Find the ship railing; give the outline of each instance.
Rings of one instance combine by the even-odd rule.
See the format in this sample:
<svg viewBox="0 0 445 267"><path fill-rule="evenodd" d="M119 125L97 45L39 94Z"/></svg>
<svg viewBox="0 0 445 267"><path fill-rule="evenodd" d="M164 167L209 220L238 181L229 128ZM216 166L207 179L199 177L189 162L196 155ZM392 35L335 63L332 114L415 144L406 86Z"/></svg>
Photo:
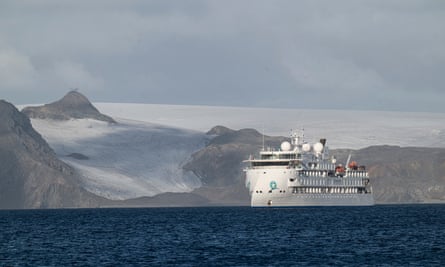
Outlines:
<svg viewBox="0 0 445 267"><path fill-rule="evenodd" d="M369 176L368 172L366 171L349 170L348 169L345 173L344 177L347 178L351 177L356 178L354 177L363 178L368 178Z"/></svg>
<svg viewBox="0 0 445 267"><path fill-rule="evenodd" d="M366 187L370 183L369 178L358 178L360 177L346 179L342 178L332 177L312 177L296 176L294 177L290 177L288 181L288 186L318 186L341 187Z"/></svg>
<svg viewBox="0 0 445 267"><path fill-rule="evenodd" d="M290 189L293 194L368 194L372 193L371 190L361 187L314 187L308 186L306 187L291 187Z"/></svg>

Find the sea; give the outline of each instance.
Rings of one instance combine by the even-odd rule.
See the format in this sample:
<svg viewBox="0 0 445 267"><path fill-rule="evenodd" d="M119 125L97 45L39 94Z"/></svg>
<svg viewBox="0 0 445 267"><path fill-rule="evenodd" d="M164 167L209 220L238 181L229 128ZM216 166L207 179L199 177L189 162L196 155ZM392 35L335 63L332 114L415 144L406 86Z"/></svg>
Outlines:
<svg viewBox="0 0 445 267"><path fill-rule="evenodd" d="M315 207L281 208L217 207L181 208L75 209L37 210L0 210L0 266L445 266L445 205L378 205L371 207Z"/></svg>

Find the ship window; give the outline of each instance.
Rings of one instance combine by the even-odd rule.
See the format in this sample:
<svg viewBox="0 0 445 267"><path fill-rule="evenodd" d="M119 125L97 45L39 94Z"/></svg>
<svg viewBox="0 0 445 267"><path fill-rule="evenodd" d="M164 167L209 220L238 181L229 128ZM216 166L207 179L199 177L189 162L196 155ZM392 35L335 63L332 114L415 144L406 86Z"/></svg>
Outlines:
<svg viewBox="0 0 445 267"><path fill-rule="evenodd" d="M262 166L288 166L289 164L289 162L287 161L273 162L274 161L270 162L254 162L251 164L255 167Z"/></svg>
<svg viewBox="0 0 445 267"><path fill-rule="evenodd" d="M280 156L279 154L279 159L295 159L295 154L281 154Z"/></svg>

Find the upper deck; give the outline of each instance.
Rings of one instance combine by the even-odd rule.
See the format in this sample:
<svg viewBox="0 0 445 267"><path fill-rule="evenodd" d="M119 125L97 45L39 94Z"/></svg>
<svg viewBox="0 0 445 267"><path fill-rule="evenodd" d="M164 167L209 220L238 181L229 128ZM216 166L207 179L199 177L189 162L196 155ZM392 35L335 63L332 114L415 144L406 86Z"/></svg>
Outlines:
<svg viewBox="0 0 445 267"><path fill-rule="evenodd" d="M335 157L329 156L329 151L326 145L326 139L320 139L320 142L311 145L303 141L301 138L294 135L290 143L285 141L281 145L280 150L266 149L261 150L256 158L252 155L246 160L243 162L249 163L246 170L253 169L266 169L270 168L275 169L279 168L288 169L293 169L299 172L299 176L306 176L310 177L314 176L327 177L337 176L344 177L369 177L364 166L358 166L356 162L353 161L349 163L350 158L349 157L344 168L342 164L337 164Z"/></svg>

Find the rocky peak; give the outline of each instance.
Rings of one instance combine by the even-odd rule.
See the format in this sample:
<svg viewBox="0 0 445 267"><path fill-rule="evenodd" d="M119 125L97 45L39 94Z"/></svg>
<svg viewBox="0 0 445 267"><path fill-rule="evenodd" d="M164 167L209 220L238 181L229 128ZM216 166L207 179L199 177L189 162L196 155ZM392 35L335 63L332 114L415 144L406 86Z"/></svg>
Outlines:
<svg viewBox="0 0 445 267"><path fill-rule="evenodd" d="M235 131L229 128L224 126L218 125L209 130L206 134L209 135L222 135L235 132Z"/></svg>
<svg viewBox="0 0 445 267"><path fill-rule="evenodd" d="M91 109L95 111L98 111L84 95L75 90L68 92L63 98L58 101L51 103L55 106L63 107L69 109L80 109L82 108Z"/></svg>
<svg viewBox="0 0 445 267"><path fill-rule="evenodd" d="M209 142L212 144L224 144L228 143L245 144L255 142L261 144L263 136L263 135L254 129L249 129L249 128L237 130L231 130L227 128L225 128L229 130L225 131L220 131L218 135ZM269 140L269 136L264 136L265 140Z"/></svg>
<svg viewBox="0 0 445 267"><path fill-rule="evenodd" d="M26 135L40 142L45 142L39 133L38 133L33 129L28 117L26 116L16 109L16 107L10 103L0 99L0 135L4 135L8 133L12 132L20 136Z"/></svg>
<svg viewBox="0 0 445 267"><path fill-rule="evenodd" d="M104 121L111 123L116 123L116 121L110 117L99 112L86 97L77 91L74 90L69 92L61 99L55 102L41 106L35 107L28 107L24 108L22 112L31 118L63 120L89 118Z"/></svg>

